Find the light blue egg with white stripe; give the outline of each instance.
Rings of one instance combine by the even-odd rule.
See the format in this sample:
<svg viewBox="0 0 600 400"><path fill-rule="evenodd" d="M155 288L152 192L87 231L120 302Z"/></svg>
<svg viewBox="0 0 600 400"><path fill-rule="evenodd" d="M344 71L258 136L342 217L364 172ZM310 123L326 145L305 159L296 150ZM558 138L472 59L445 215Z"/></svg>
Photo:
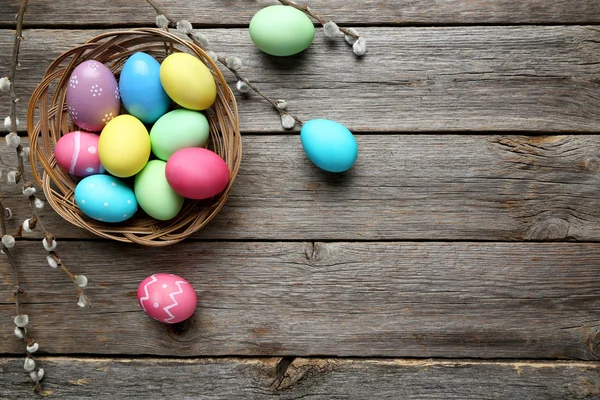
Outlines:
<svg viewBox="0 0 600 400"><path fill-rule="evenodd" d="M314 119L306 122L302 127L300 137L303 148L309 159L320 168L326 171L338 173L343 172L351 168L354 164L358 156L358 145L352 133L344 126L334 121L325 119Z"/></svg>
<svg viewBox="0 0 600 400"><path fill-rule="evenodd" d="M89 176L81 180L77 185L74 194L76 203L80 210L86 215L91 218L102 222L113 223L121 222L129 219L136 213L138 206L133 190L123 182L113 176L97 174Z"/></svg>

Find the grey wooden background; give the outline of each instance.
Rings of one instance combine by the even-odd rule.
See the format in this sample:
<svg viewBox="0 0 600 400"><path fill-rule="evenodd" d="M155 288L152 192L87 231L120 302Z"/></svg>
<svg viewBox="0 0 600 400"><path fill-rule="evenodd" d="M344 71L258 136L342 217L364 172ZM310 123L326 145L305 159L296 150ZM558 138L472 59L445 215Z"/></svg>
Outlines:
<svg viewBox="0 0 600 400"><path fill-rule="evenodd" d="M277 115L255 96L238 97L244 148L242 166L227 206L209 226L183 243L162 250L102 241L68 224L47 208L43 213L46 224L58 236L61 255L74 271L88 275L93 309L77 309L71 284L58 272L46 266L38 235L32 234L18 244L17 260L24 266L25 309L30 316L32 335L40 342L46 394L52 398L157 398L170 394L180 398L224 399L249 398L554 399L600 399L600 380L600 0L556 0L310 1L312 7L343 25L356 27L370 41L367 55L358 60L343 41L327 41L319 28L313 45L301 55L279 60L262 54L251 44L246 27L254 13L273 0L178 0L161 2L175 18L188 18L210 38L216 51L244 59L242 73L274 98L284 98L301 119L332 118L354 130L361 152L355 168L343 175L322 173L304 157L297 132L282 132ZM141 0L55 1L31 1L17 78L19 95L26 100L48 65L61 52L105 30L154 25L154 11ZM170 327L148 319L136 304L137 283L154 272L172 272L186 277L197 289L200 305L192 320ZM23 345L12 336L11 271L5 259L0 257L0 327L0 399L31 395L32 384L22 369ZM29 215L17 187L6 185L5 174L14 160L3 145L0 151L1 195L15 213L12 230ZM0 7L0 76L4 75L9 62L17 0L5 0ZM8 113L6 97L0 97L0 116Z"/></svg>

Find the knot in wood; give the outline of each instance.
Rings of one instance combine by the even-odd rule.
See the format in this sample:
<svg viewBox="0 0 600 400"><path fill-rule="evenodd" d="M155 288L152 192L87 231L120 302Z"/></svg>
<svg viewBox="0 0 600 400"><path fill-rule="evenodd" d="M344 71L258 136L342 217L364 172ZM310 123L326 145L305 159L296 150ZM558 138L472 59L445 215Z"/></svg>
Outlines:
<svg viewBox="0 0 600 400"><path fill-rule="evenodd" d="M583 161L583 168L588 171L591 172L598 172L600 169L600 160L598 157L592 156L587 158Z"/></svg>
<svg viewBox="0 0 600 400"><path fill-rule="evenodd" d="M528 229L525 235L525 240L560 240L565 239L568 235L570 226L568 221L562 218L554 217L544 217L544 218L536 220Z"/></svg>

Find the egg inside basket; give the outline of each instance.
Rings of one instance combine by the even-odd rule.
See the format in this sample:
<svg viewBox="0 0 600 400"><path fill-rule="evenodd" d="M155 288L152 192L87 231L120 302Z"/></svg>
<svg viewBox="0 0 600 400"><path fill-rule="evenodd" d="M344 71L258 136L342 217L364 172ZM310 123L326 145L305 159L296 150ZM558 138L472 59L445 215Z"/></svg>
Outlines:
<svg viewBox="0 0 600 400"><path fill-rule="evenodd" d="M237 174L241 160L241 141L237 108L234 96L217 66L203 50L189 41L163 30L152 28L141 28L131 30L106 33L93 38L83 45L74 47L61 55L49 66L43 78L31 96L27 117L27 127L31 148L30 157L34 178L42 188L49 204L65 220L103 238L151 246L163 246L179 242L205 226L223 207ZM139 209L132 218L118 223L109 223L90 218L81 211L75 200L75 188L81 179L74 176L57 164L54 151L56 144L62 136L81 128L74 123L67 106L67 91L72 73L78 65L89 60L94 60L107 66L118 79L124 64L129 57L138 52L145 52L161 62L171 54L181 52L190 54L198 59L208 68L216 84L216 99L210 108L203 112L209 124L209 136L206 148L215 153L224 161L229 171L229 181L223 191L213 197L202 200L186 199L181 210L174 218L167 220L154 219ZM120 113L128 113L123 108Z"/></svg>

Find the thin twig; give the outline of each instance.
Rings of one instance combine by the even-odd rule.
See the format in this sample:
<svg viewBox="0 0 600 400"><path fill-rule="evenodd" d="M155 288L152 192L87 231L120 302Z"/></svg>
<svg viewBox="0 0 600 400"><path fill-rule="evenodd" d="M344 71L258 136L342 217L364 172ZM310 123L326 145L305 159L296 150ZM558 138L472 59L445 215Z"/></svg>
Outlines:
<svg viewBox="0 0 600 400"><path fill-rule="evenodd" d="M18 264L16 262L9 248L8 248L2 244L2 250L13 269L14 274L13 295L15 306L17 316L21 315L21 304L20 297L24 292L20 285L19 272ZM0 225L1 235L3 236L8 234L6 226L6 222L4 212L4 207L0 198ZM21 333L22 339L26 346L31 346L36 342L29 336L26 328L17 327ZM41 391L41 380L36 379L34 389L37 394ZM34 359L33 355L26 349L26 357Z"/></svg>
<svg viewBox="0 0 600 400"><path fill-rule="evenodd" d="M222 56L218 56L217 61L230 71L237 79L243 82L261 97L271 104L276 109L280 115L288 114L298 123L302 126L303 122L300 119L287 111L283 110L278 107L276 102L263 93L260 89L245 78L237 71L229 67L227 63L227 58ZM146 0L147 3L156 11L157 15L164 15L174 29L177 25L177 21L173 18L153 0ZM186 35L192 40L192 42L207 52L207 49L191 34Z"/></svg>
<svg viewBox="0 0 600 400"><path fill-rule="evenodd" d="M290 6L303 12L319 22L323 27L328 21L317 14L308 6L304 5L300 5L290 0L277 0L284 5ZM347 28L339 27L340 31L347 35L351 36L357 39L361 36Z"/></svg>

